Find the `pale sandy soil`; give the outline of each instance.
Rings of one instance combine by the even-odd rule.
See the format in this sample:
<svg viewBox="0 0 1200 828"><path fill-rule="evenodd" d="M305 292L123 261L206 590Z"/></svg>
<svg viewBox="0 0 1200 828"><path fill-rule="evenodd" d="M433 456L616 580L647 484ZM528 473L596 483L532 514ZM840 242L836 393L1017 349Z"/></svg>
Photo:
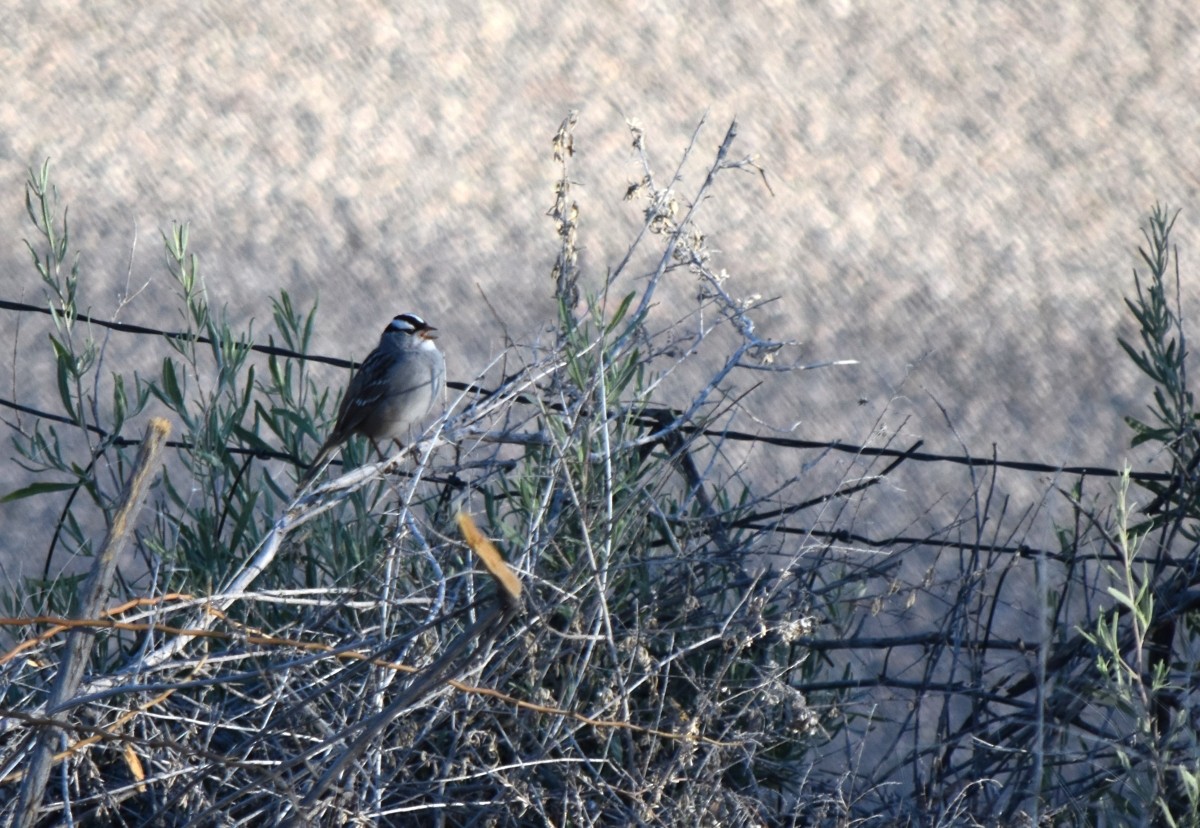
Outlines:
<svg viewBox="0 0 1200 828"><path fill-rule="evenodd" d="M1190 2L1168 2L1143 15L1136 3L691 3L519 3L377 4L221 2L20 3L6 13L0 41L0 297L32 301L41 295L26 259L22 183L27 166L51 156L83 252L83 302L101 317L113 313L124 285L151 285L122 315L128 321L173 326L158 233L174 219L188 220L213 300L268 333L271 297L286 288L301 305L321 297L318 351L361 357L392 313L417 309L443 330L452 378L466 379L500 347L501 329L479 296L482 290L513 332L529 339L551 319L550 138L568 108L581 110L576 163L589 277L596 285L632 237L640 216L620 195L637 173L623 119L639 118L659 169L669 169L706 111L697 158L707 159L734 115L742 126L739 147L767 168L774 197L752 176L727 176L701 219L737 293L779 297L759 317L765 335L802 340L805 359L858 358L862 367L810 374L757 391L748 404L761 420L815 439L866 440L878 423L952 452L959 443L932 401L942 405L970 451L1056 463L1120 464L1128 442L1120 416L1141 411L1144 390L1118 351L1139 223L1155 199L1185 208L1179 236L1186 274L1192 268L1200 163L1200 17ZM3 396L46 405L44 324L6 314L0 346L18 365L2 371ZM26 560L30 534L9 529L22 513L10 505L0 546ZM3 486L26 479L9 464ZM681 284L672 301L686 302L692 286Z"/></svg>

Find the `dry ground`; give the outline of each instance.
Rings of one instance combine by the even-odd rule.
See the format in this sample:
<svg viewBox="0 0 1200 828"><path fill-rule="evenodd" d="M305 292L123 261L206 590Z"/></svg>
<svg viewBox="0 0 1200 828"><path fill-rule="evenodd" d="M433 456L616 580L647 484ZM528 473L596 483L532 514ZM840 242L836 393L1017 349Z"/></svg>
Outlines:
<svg viewBox="0 0 1200 828"><path fill-rule="evenodd" d="M1194 267L1200 159L1200 12L1178 0L1143 11L1137 3L718 3L481 3L409 4L216 2L10 3L0 41L0 297L32 301L40 297L23 246L22 182L27 167L51 156L84 256L84 303L100 316L113 314L125 285L151 284L123 316L127 321L173 326L158 234L172 219L189 220L211 295L235 317L269 330L269 297L286 288L300 305L321 298L319 351L362 356L390 314L414 308L442 328L452 377L466 379L500 346L502 332L483 295L517 338L533 338L550 316L549 138L568 109L580 109L577 168L589 276L595 284L633 236L640 214L620 196L638 174L623 121L638 118L661 171L673 165L706 111L698 158L707 159L735 114L741 124L740 150L754 153L771 178L773 197L754 176L728 177L702 219L739 293L778 297L760 316L765 335L803 340L807 358L857 357L861 367L812 373L756 392L750 407L764 422L816 439L866 440L878 425L927 438L932 449L957 450L957 440L932 401L943 404L957 433L972 452L1052 462L1120 463L1128 443L1120 415L1139 412L1145 392L1117 349L1139 221L1155 199L1185 208L1179 229L1185 272ZM15 355L2 394L38 406L37 360L46 358L42 323L6 316L0 350ZM0 552L24 549L27 536L6 529ZM11 465L0 486L11 487L22 474ZM7 526L22 513L5 506Z"/></svg>

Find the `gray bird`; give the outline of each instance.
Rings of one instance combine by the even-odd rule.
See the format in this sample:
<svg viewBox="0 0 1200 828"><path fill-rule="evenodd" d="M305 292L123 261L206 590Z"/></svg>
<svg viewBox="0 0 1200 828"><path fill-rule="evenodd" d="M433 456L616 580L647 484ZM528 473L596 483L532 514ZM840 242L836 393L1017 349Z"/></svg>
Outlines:
<svg viewBox="0 0 1200 828"><path fill-rule="evenodd" d="M335 427L321 447L300 486L305 485L319 472L336 449L353 435L366 436L378 447L378 441L394 440L401 443L411 438L414 427L420 424L443 392L445 380L445 361L434 341L433 328L416 314L404 313L394 317L384 330L376 348L369 354L351 380L340 407Z"/></svg>

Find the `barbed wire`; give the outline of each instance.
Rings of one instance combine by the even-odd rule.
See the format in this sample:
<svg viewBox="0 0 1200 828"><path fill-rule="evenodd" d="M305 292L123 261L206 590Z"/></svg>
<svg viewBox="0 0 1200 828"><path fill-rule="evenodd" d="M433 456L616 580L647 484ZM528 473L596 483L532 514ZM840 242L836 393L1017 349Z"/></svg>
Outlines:
<svg viewBox="0 0 1200 828"><path fill-rule="evenodd" d="M689 435L800 450L833 451L863 457L891 458L895 460L962 465L974 468L1008 469L1030 473L1116 478L1125 473L1120 469L1094 465L1066 464L1059 465L1023 460L1004 460L997 457L984 458L963 454L948 454L916 450L920 443L909 449L878 447L837 440L824 441L690 425L684 425L680 430ZM123 333L213 344L211 337L108 320L86 314L77 314L75 320ZM360 363L341 358L301 352L273 345L249 344L244 346L254 353L331 365L342 368L356 368ZM69 418L0 396L0 406L45 420L71 425L79 425ZM640 412L636 421L652 429L667 419L674 422L682 412L665 407L649 407ZM30 312L54 316L58 313L53 308L0 299L0 309L24 313ZM140 444L140 439L120 437L92 424L85 424L86 429L119 448ZM267 452L260 449L230 448L231 453L296 462L300 460L287 452ZM1170 482L1176 478L1171 473L1130 470L1129 479L1139 482ZM457 381L448 381L447 386L455 390L487 397L494 394L495 390ZM193 446L185 441L168 441L169 448L188 450Z"/></svg>
<svg viewBox="0 0 1200 828"><path fill-rule="evenodd" d="M144 326L107 320L79 312L73 319L92 325L124 333L140 335L149 335L181 341L192 341L203 344L215 344L211 338L193 333L170 331ZM247 346L250 351L275 356L305 360L349 368L357 367L358 363L344 359L313 354L306 354L272 345L251 344ZM0 309L21 312L34 312L54 317L60 314L53 308L0 299Z"/></svg>

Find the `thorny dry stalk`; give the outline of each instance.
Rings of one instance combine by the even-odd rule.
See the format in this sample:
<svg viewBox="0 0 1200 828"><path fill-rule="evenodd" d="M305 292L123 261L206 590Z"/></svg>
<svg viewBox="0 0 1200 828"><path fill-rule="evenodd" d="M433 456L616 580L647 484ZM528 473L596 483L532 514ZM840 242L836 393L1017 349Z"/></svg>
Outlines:
<svg viewBox="0 0 1200 828"><path fill-rule="evenodd" d="M480 396L445 421L418 453L415 477L397 484L387 563L368 600L340 580L321 602L301 590L255 590L262 568L242 570L220 595L232 612L188 596L165 596L110 612L111 627L196 642L191 652L156 645L107 691L75 698L55 787L64 821L100 820L152 789L156 803L130 812L143 821L225 818L234 823L306 815L322 821L493 818L499 824L615 822L758 825L801 807L807 823L844 825L894 814L897 821L971 825L972 813L1018 818L1028 792L1085 791L1070 807L1123 806L1135 785L1151 784L1159 806L1187 816L1187 802L1170 785L1195 770L1194 667L1177 658L1169 694L1132 692L1125 703L1164 703L1167 720L1145 719L1128 739L1099 684L1093 620L1113 624L1112 657L1150 681L1147 622L1127 620L1137 601L1115 607L1102 587L1140 587L1128 576L1103 583L1095 567L1125 558L1105 515L1077 490L1062 491L1063 470L926 455L909 449L796 444L757 435L768 451L824 449L788 480L739 502L735 490L748 466L726 461L740 399L721 386L736 370L804 370L772 363L752 324L756 300L735 298L723 273L710 271L702 233L685 218L671 187L658 187L644 154L648 205L640 238L675 235L674 258L658 258L652 276L691 272L701 283L687 348L671 350L639 323L606 330L596 314L576 319L575 359L530 358L491 396ZM455 504L470 500L510 553L531 611L465 658L493 619L495 595L437 561L455 548L428 497L413 494L417 478ZM675 407L649 404L658 379L621 394L613 377L623 347L672 370L685 364L721 324L742 336L711 378ZM877 485L916 464L966 467L969 485L947 496L948 519L923 500L900 528L878 529ZM1152 621L1177 622L1198 612L1191 524L1182 509L1157 535L1150 559L1176 571L1156 584ZM1019 576L1032 559L1045 569L1063 568L1065 586L1044 611L1053 639L1018 637L1005 623L1005 612L1030 612ZM347 474L290 508L283 536L381 478L380 464ZM65 622L0 658L0 670L27 666L13 692L37 700L38 664L50 662ZM1064 549L1035 548L1034 524L1056 487L1075 510L1074 535L1058 530ZM1055 484L1014 520L998 479L1001 472L1050 474ZM8 712L0 785L19 780L23 729L56 723L22 709ZM857 453L829 488L805 476L834 451ZM929 772L918 805L900 804L889 793L917 767ZM257 627L236 613L268 605L293 609L292 618ZM847 758L832 774L812 765L813 739ZM196 616L205 629L162 626L156 618ZM573 145L570 118L555 142L562 163ZM904 625L932 605L934 621L919 630ZM574 231L559 236L563 251L574 250ZM726 578L708 576L731 559ZM899 437L878 423L889 447ZM404 582L404 566L425 567Z"/></svg>
<svg viewBox="0 0 1200 828"><path fill-rule="evenodd" d="M785 712L794 734L818 729L794 684L807 652L791 643L812 632L813 618L798 601L797 579L753 560L780 548L771 532L728 532L723 524L750 507L721 485L737 482L739 471L723 472L722 442L704 435L703 425L738 408L722 386L733 372L753 366L791 343L758 338L750 317L754 304L735 299L709 269L704 236L694 223L720 172L753 166L753 161L729 161L737 125L731 125L700 188L687 200L675 193L701 127L665 188L656 181L640 131L633 129L649 200L640 234L612 275L620 276L638 244L659 236L664 246L639 298L619 327L607 328L599 308L577 320L569 358L559 350L514 349L503 356L521 365L489 395L461 396L424 439L400 457L347 472L288 505L242 566L180 626L187 629L149 647L124 668L87 684L85 699L98 710L122 698L172 688L171 709L152 709L135 723L147 734L173 734L150 783L168 792L156 807L160 817L186 801L200 803L205 813L295 815L316 807L324 818L362 808L381 812L412 793L396 768L444 774L438 791L455 791L456 780L509 792L530 810L594 798L603 811L634 816L615 791L647 790L655 803L670 802L678 778L702 779L714 814L748 814L753 810L721 785L727 768L750 767L768 739L765 713ZM335 610L354 614L354 623L320 624L334 613L307 616L290 642L234 622L231 611L252 599L261 576L281 560L297 531L399 468L409 475L394 488L394 525L378 594L392 597L386 609L331 597ZM504 535L531 610L499 638L490 591L476 596L473 577L446 574L432 552L452 550L456 541L437 534L427 491L440 486L452 501L471 500L490 509L488 531ZM697 354L720 325L732 325L742 341L679 407L641 414L657 384L623 392L614 375L636 347L645 364L669 372ZM645 318L658 285L672 271L688 272L708 286L686 316L701 320L682 353L645 330ZM551 212L560 241L555 287L565 305L576 288L579 215L567 178L575 118L567 117L552 147L563 172ZM521 769L537 766L561 776L568 789L534 788ZM436 574L433 584L398 583L403 568L419 558ZM487 683L465 681L467 667L488 671ZM214 739L239 757L230 761L206 747ZM785 569L804 555L803 543L788 552ZM361 680L371 666L385 672L378 680ZM364 750L372 758L361 768L353 760ZM311 643L306 632L339 644ZM573 774L582 759L594 771ZM767 707L753 702L769 690ZM392 663L398 657L424 668Z"/></svg>
<svg viewBox="0 0 1200 828"><path fill-rule="evenodd" d="M250 594L253 584L275 559L290 534L317 517L339 506L353 493L403 467L415 456L418 461L409 472L409 481L402 499L403 508L408 508L436 446L466 438L484 440L489 436L484 424L511 405L516 398L531 392L540 378L555 368L552 363L541 371L518 376L497 392L471 406L456 422L462 434L446 435L444 420L436 424L429 437L387 460L357 468L300 497L287 508L261 542L255 554L224 587L205 600L201 609L186 626L193 635L172 637L157 649L140 655L136 661L110 675L95 678L78 689L78 696L93 697L109 694L140 674L160 668L181 652L196 632L210 629L236 601ZM0 732L11 724L0 719ZM42 715L42 709L33 709L31 715Z"/></svg>

